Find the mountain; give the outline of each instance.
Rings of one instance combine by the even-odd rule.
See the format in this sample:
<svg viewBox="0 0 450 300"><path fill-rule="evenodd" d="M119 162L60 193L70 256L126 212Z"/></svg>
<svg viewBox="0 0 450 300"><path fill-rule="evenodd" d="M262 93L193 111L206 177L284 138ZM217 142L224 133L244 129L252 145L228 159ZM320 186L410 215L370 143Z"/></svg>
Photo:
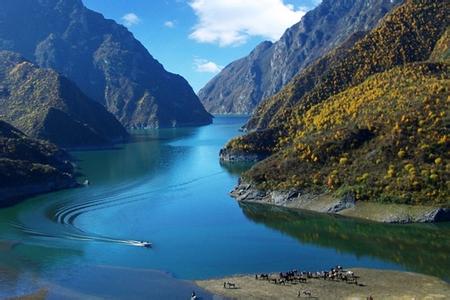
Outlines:
<svg viewBox="0 0 450 300"><path fill-rule="evenodd" d="M263 42L248 56L232 63L225 68L199 92L199 97L206 108L210 113L225 114L236 113L247 114L252 113L261 101L277 93L300 71L319 58L345 41L354 34L361 31L367 31L374 27L392 8L402 1L398 0L324 0L319 6L305 15L301 21L286 31L277 43Z"/></svg>
<svg viewBox="0 0 450 300"><path fill-rule="evenodd" d="M272 154L243 175L244 181L253 183L263 190L276 191L296 190L302 192L329 193L334 197L352 195L356 200L449 206L448 170L450 141L448 135L448 87L450 83L446 41L448 41L448 2L428 0L406 0L404 4L396 8L372 31L334 59L324 58L331 63L307 91L299 84L310 71L306 70L296 78L278 95L266 101L281 101L286 104L274 114L268 130L257 131L231 141L223 152L261 152Z"/></svg>
<svg viewBox="0 0 450 300"><path fill-rule="evenodd" d="M348 55L348 50L352 48L355 44L366 35L366 32L357 32L337 48L331 51L302 71L288 84L280 92L273 96L262 101L256 109L249 120L243 127L248 131L259 130L266 129L270 127L276 127L285 120L285 112L300 99L319 84L322 76L328 72L341 60Z"/></svg>
<svg viewBox="0 0 450 300"><path fill-rule="evenodd" d="M364 36L350 39L343 46L332 51L301 72L279 93L263 101L245 127L249 130L283 127L291 116L292 111L301 114L313 105L352 86L359 84L371 75L409 62L422 61L428 59L435 45L445 30L448 19L445 15L446 7L445 2L431 4L426 1L417 1L413 3L407 1L406 5L399 6L389 15L384 18L380 25ZM435 16L435 20L430 19L430 14Z"/></svg>
<svg viewBox="0 0 450 300"><path fill-rule="evenodd" d="M10 123L28 135L35 138L44 139L64 147L75 147L108 145L126 139L128 134L121 124L100 104L90 99L82 93L74 83L53 70L40 68L29 62L16 53L5 51L0 51L0 118Z"/></svg>
<svg viewBox="0 0 450 300"><path fill-rule="evenodd" d="M53 144L38 140L29 138L21 132L7 123L0 120L0 206L9 205L20 199L33 195L66 188L75 187L77 184L73 175L74 171L69 155Z"/></svg>
<svg viewBox="0 0 450 300"><path fill-rule="evenodd" d="M296 120L297 131L290 146L257 165L246 175L268 189L283 190L290 188L311 189L326 189L342 195L351 192L357 201L375 199L380 202L410 204L425 204L450 205L450 197L448 185L448 169L450 140L448 136L448 87L450 83L450 69L448 64L416 63L398 67L371 77L361 84L347 90L313 107Z"/></svg>
<svg viewBox="0 0 450 300"><path fill-rule="evenodd" d="M54 69L74 82L90 98L102 104L126 127L167 127L210 124L212 120L185 79L180 76L167 72L160 63L153 58L142 44L124 27L111 20L107 20L100 14L86 8L80 0L3 0L0 4L0 49L18 52L27 59L41 67Z"/></svg>

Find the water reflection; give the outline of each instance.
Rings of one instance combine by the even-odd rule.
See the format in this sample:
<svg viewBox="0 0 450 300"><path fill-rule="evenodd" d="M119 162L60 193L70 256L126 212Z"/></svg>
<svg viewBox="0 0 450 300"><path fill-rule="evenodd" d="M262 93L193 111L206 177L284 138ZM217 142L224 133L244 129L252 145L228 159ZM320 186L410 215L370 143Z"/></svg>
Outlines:
<svg viewBox="0 0 450 300"><path fill-rule="evenodd" d="M329 216L301 211L288 210L281 208L256 204L240 204L245 215L251 220L290 235L303 243L307 243L335 249L339 252L349 253L359 256L368 255L388 262L392 262L402 266L411 271L423 273L440 277L448 281L450 277L450 224L432 225L399 225L383 224L340 217Z"/></svg>

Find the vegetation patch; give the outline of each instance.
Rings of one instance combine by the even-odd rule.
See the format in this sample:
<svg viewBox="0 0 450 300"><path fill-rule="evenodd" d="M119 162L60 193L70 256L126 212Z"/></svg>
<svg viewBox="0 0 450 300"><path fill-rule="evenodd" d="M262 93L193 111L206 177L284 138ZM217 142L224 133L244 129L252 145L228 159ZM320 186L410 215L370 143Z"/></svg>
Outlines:
<svg viewBox="0 0 450 300"><path fill-rule="evenodd" d="M373 76L359 86L347 90L310 109L306 114L296 116L289 128L289 138L281 139L280 151L272 157L260 163L245 174L244 178L255 182L263 189L285 190L290 188L311 189L325 189L342 194L350 192L354 194L357 200L371 200L393 203L450 205L449 183L450 161L450 139L448 132L450 121L448 109L450 103L449 92L449 69L447 64L415 63Z"/></svg>
<svg viewBox="0 0 450 300"><path fill-rule="evenodd" d="M373 30L362 37L355 36L354 40L332 52L301 73L281 92L261 105L254 117L261 119L250 121L267 127L278 133L276 142L263 150L274 154L243 174L244 179L265 190L279 190L298 189L342 194L351 192L357 200L368 200L386 203L440 205L449 207L449 134L449 71L446 59L448 52L448 4L444 1L420 0L406 0L404 4L395 9ZM269 145L254 132L250 136L244 136L230 143L230 147L259 151L259 145Z"/></svg>

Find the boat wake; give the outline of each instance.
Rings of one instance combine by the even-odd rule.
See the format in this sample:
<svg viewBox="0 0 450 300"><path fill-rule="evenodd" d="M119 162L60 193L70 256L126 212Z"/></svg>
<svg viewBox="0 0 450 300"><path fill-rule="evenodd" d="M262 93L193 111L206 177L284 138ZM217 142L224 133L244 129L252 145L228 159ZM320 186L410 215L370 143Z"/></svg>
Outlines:
<svg viewBox="0 0 450 300"><path fill-rule="evenodd" d="M29 236L30 236L48 239L80 241L85 241L98 242L118 244L139 247L151 248L152 244L148 242L132 240L126 240L113 238L97 235L91 235L83 232L77 233L75 232L65 231L57 233L52 233L39 231L35 229L30 228L21 223L11 223L10 225L17 230Z"/></svg>
<svg viewBox="0 0 450 300"><path fill-rule="evenodd" d="M75 220L82 215L88 213L98 210L129 204L150 199L148 195L164 192L177 190L189 185L224 173L223 171L209 175L200 177L177 184L170 185L149 191L149 190L138 192L135 184L122 186L115 190L105 193L101 193L88 201L77 203L70 205L66 204L49 214L52 220L57 223L70 226L75 227Z"/></svg>
<svg viewBox="0 0 450 300"><path fill-rule="evenodd" d="M225 172L221 171L210 175L200 177L177 184L170 185L149 191L144 189L145 181L134 182L129 184L124 184L114 189L96 191L96 194L89 194L90 190L86 196L87 201L74 202L73 200L68 200L51 207L47 210L46 215L53 223L61 226L52 231L57 233L46 232L29 227L19 221L10 225L22 233L29 236L48 239L54 239L78 241L85 241L109 243L138 247L151 248L152 244L146 241L133 240L113 238L88 232L76 225L76 220L82 215L96 211L119 206L126 205L137 202L148 200L150 195L170 191L175 191L183 188L189 185L224 173Z"/></svg>

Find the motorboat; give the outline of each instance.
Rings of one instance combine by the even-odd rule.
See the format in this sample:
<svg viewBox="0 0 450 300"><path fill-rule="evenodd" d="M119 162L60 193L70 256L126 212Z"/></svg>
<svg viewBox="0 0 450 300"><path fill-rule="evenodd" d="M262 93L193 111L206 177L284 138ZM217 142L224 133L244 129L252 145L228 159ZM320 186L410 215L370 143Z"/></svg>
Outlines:
<svg viewBox="0 0 450 300"><path fill-rule="evenodd" d="M152 243L148 242L141 242L142 246L146 248L151 248L152 247Z"/></svg>

